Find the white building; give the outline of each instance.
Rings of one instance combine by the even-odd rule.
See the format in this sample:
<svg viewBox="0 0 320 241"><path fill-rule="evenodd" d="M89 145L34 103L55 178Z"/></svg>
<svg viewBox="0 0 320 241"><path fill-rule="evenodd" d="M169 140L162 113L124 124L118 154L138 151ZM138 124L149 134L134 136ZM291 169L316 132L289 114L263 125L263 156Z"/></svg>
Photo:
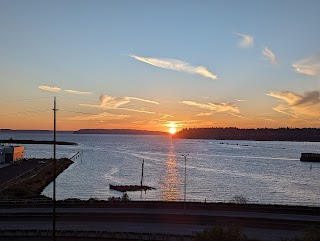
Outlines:
<svg viewBox="0 0 320 241"><path fill-rule="evenodd" d="M24 146L6 146L0 145L0 164L17 162L18 161L24 158Z"/></svg>

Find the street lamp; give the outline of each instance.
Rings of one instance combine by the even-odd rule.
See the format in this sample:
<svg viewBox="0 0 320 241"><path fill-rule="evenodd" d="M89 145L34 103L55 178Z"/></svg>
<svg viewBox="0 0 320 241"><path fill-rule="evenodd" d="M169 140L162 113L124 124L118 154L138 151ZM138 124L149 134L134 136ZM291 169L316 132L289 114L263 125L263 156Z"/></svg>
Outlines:
<svg viewBox="0 0 320 241"><path fill-rule="evenodd" d="M189 154L185 155L180 155L184 157L185 163L185 180L184 185L185 183L184 188L184 210L186 210L186 184L187 186L186 179L186 158L188 155Z"/></svg>

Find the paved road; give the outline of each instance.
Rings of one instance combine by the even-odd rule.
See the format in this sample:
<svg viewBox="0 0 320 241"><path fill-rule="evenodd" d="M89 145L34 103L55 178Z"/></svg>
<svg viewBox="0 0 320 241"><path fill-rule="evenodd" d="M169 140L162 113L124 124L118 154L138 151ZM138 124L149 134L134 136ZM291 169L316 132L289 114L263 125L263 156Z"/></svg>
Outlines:
<svg viewBox="0 0 320 241"><path fill-rule="evenodd" d="M218 217L247 218L265 219L274 220L302 221L319 222L320 225L320 216L318 215L285 214L277 213L255 212L224 211L193 210L167 209L161 209L127 208L57 208L56 210L57 214L61 214L63 215L76 213L85 215L86 214L94 215L95 214L135 214L164 215L178 215ZM52 214L52 208L0 208L0 214Z"/></svg>
<svg viewBox="0 0 320 241"><path fill-rule="evenodd" d="M148 223L139 222L135 223L127 222L116 222L72 221L57 221L56 226L56 230L62 230L101 231L124 232L134 232L139 233L143 232L150 233L164 233L168 234L191 235L196 232L200 232L209 226L208 225L180 224ZM278 241L282 238L292 238L292 239L301 235L301 231L287 230L278 230L255 228L242 228L243 233L249 237L267 241ZM0 221L1 229L19 229L21 230L38 228L43 230L52 229L52 221Z"/></svg>
<svg viewBox="0 0 320 241"><path fill-rule="evenodd" d="M131 232L150 232L180 234L190 234L203 230L207 227L217 224L224 225L228 225L235 224L243 227L243 232L250 237L265 240L280 240L280 238L292 238L302 233L299 230L303 229L305 224L316 225L320 225L320 215L314 215L284 214L279 213L216 211L196 210L160 209L125 208L57 208L57 229L66 230L91 230ZM2 208L0 211L0 228L6 228L27 229L29 228L48 229L52 228L52 208Z"/></svg>

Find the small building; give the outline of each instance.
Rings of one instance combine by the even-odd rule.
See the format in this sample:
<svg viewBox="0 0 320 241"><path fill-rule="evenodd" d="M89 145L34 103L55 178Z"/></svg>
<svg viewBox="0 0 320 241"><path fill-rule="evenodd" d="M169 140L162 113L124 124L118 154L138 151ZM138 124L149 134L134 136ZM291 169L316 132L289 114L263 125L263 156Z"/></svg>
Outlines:
<svg viewBox="0 0 320 241"><path fill-rule="evenodd" d="M0 145L0 164L9 163L13 163L18 161L24 158L24 146L6 146Z"/></svg>

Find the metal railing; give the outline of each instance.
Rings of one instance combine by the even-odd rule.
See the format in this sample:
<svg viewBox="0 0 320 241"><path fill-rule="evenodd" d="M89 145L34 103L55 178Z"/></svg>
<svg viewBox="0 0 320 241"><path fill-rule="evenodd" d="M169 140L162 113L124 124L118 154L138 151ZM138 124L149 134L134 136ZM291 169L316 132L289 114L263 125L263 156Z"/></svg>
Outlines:
<svg viewBox="0 0 320 241"><path fill-rule="evenodd" d="M109 230L102 230L98 231L92 230L87 230L61 229L56 231L56 237L62 237L66 238L70 237L98 238L124 240L143 240L166 241L188 241L192 240L193 235L184 235L168 233L148 232L135 231L125 232ZM48 229L26 229L22 227L17 228L15 227L0 227L0 238L18 237L52 237L52 230Z"/></svg>

